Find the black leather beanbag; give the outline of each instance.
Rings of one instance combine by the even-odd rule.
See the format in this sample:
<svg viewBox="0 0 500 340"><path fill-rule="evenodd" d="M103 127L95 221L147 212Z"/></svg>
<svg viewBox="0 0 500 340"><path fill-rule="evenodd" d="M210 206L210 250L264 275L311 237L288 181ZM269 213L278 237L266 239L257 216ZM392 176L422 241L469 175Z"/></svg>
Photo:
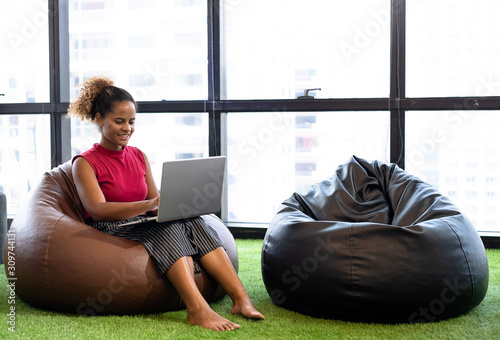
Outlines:
<svg viewBox="0 0 500 340"><path fill-rule="evenodd" d="M361 322L408 323L437 321L458 315L476 306L483 300L488 288L488 262L483 244L473 225L450 201L430 185L407 173L394 164L387 165L377 161L371 162L353 156L349 162L339 167L331 178L313 186L304 194L295 193L280 206L266 233L262 251L262 271L264 283L273 302L281 307L311 316Z"/></svg>

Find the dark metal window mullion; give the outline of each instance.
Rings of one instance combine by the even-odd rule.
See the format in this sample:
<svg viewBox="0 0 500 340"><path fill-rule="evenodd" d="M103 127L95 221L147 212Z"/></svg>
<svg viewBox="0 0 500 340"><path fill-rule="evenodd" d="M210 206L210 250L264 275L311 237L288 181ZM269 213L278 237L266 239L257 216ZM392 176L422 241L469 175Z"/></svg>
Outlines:
<svg viewBox="0 0 500 340"><path fill-rule="evenodd" d="M50 97L50 105L45 106L48 110L42 113L49 113L51 118L51 132L50 136L51 140L51 167L55 167L69 159L71 155L70 130L70 121L65 118L65 111L61 111L61 83L62 75L67 74L67 71L61 69L61 64L68 65L68 59L61 63L61 56L68 58L68 53L61 53L62 47L67 49L67 44L61 44L60 35L61 31L60 22L60 6L59 0L48 0L49 12L49 57ZM65 6L62 10L67 12L68 3L65 2L60 5Z"/></svg>
<svg viewBox="0 0 500 340"><path fill-rule="evenodd" d="M216 156L221 155L221 122L220 117L221 113L218 109L220 102L220 92L221 88L220 83L220 64L221 60L220 55L220 0L209 0L207 6L208 53L208 99L206 109L209 116L209 156Z"/></svg>
<svg viewBox="0 0 500 340"><path fill-rule="evenodd" d="M391 140L390 145L390 159L391 163L396 163L403 169L405 165L405 111L402 107L402 103L405 99L405 30L406 23L405 12L405 0L391 0L391 41L390 46L391 50L390 57L390 96L389 101L391 126L390 131Z"/></svg>

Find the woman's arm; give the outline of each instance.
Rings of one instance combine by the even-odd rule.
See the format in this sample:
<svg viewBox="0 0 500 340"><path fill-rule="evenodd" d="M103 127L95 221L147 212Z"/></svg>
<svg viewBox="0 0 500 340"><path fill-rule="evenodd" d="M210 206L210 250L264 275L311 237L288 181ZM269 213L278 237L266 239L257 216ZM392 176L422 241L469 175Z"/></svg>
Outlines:
<svg viewBox="0 0 500 340"><path fill-rule="evenodd" d="M147 164L146 171L146 179L148 187L148 192L147 199L143 201L131 202L106 202L105 198L100 188L95 174L91 166L83 157L79 157L74 162L72 168L74 181L81 201L85 209L95 221L115 221L124 220L157 209L159 199L158 192L155 185L148 182L152 180L151 170L149 169L149 162L145 158ZM153 190L153 186L156 191Z"/></svg>
<svg viewBox="0 0 500 340"><path fill-rule="evenodd" d="M143 153L144 158L146 165L146 177L145 175L148 192L146 199L155 199L155 198L159 199L159 192L153 177L150 164L146 154ZM151 209L151 212L155 215L157 215L158 209L159 208L154 208L156 209ZM158 205L159 201L158 199L156 203Z"/></svg>

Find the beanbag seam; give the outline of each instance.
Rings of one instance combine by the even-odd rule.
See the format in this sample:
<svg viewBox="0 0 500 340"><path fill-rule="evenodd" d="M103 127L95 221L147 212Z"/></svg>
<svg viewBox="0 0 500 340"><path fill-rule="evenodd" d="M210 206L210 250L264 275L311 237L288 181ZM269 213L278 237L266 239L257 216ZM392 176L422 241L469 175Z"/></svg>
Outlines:
<svg viewBox="0 0 500 340"><path fill-rule="evenodd" d="M469 275L470 279L470 283L472 288L471 291L471 299L468 306L472 305L472 301L474 301L474 293L475 291L474 278L470 265L470 261L465 251L463 246L462 241L458 234L452 226L442 218L439 218L439 220L446 224L456 236L460 245L460 248L464 256L466 262Z"/></svg>
<svg viewBox="0 0 500 340"><path fill-rule="evenodd" d="M50 284L49 272L48 267L48 261L49 253L51 249L51 242L55 227L58 223L63 217L65 215L61 215L54 223L51 227L50 232L48 236L47 242L47 246L44 258L44 265L47 270L46 269L45 276L45 280L48 291L49 297L49 299L53 304L54 302L52 291L52 288Z"/></svg>

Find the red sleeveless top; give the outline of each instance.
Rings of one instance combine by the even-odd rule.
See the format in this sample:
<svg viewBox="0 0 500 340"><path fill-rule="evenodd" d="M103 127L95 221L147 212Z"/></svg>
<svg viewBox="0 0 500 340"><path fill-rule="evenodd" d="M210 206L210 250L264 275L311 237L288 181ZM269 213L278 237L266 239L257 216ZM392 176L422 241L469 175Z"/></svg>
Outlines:
<svg viewBox="0 0 500 340"><path fill-rule="evenodd" d="M113 151L105 148L96 143L92 148L73 158L73 162L79 157L85 158L94 171L100 187L107 202L126 202L141 201L146 199L148 191L145 177L146 173L146 165L144 157L141 151L137 147L127 146L121 151ZM85 210L85 218L91 217Z"/></svg>

